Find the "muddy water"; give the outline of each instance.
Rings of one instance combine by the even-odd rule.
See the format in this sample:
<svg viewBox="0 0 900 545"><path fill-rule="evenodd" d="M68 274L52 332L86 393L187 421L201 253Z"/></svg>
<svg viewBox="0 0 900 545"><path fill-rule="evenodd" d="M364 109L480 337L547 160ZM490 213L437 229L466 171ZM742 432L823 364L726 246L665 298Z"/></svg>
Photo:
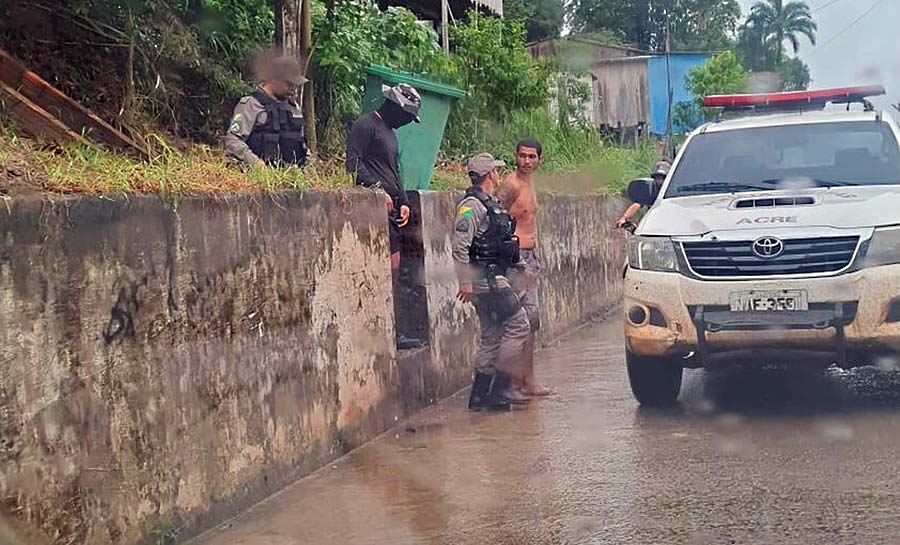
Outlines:
<svg viewBox="0 0 900 545"><path fill-rule="evenodd" d="M435 406L381 438L309 477L195 542L202 545L325 544L561 544L565 543L654 544L768 543L825 544L900 543L900 384L897 373L864 369L849 373L809 373L771 369L686 372L681 406L664 412L640 410L630 396L621 353L621 327L615 320L586 329L540 354L541 374L559 395L533 404L528 410L499 415L467 414L461 395Z"/></svg>

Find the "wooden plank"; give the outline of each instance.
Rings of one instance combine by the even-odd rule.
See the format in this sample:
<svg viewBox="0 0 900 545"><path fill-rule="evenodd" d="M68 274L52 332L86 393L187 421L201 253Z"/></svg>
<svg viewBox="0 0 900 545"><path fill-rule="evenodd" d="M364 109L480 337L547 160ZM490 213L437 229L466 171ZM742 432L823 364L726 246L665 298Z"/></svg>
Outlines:
<svg viewBox="0 0 900 545"><path fill-rule="evenodd" d="M72 131L80 135L85 135L115 150L119 150L142 159L149 159L148 151L104 121L89 110L60 91L33 72L27 70L5 51L0 48L0 82L15 90L45 112L55 117Z"/></svg>
<svg viewBox="0 0 900 545"><path fill-rule="evenodd" d="M4 83L0 82L0 100L3 104L3 111L15 120L22 130L32 135L62 144L77 142L89 144L82 136L74 132L57 119L14 89Z"/></svg>

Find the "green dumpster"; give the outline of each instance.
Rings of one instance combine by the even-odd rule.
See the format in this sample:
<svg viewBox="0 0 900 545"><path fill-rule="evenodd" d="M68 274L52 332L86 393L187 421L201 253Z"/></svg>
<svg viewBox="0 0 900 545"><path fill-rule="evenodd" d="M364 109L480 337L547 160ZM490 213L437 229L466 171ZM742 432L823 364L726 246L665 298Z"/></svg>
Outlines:
<svg viewBox="0 0 900 545"><path fill-rule="evenodd" d="M378 108L382 102L382 85L393 85L404 83L411 85L421 94L422 100L420 111L421 124L413 123L402 128L397 131L400 153L399 163L401 178L406 189L428 189L450 110L452 100L466 96L465 92L452 86L419 78L408 74L396 72L382 66L373 65L366 69L367 76L363 107L363 112L369 112Z"/></svg>

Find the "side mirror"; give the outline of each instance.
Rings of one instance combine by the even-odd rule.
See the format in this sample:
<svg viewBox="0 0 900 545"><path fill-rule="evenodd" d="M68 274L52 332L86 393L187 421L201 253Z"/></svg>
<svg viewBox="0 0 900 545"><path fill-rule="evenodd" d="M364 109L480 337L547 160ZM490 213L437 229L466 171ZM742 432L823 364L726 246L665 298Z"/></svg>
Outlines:
<svg viewBox="0 0 900 545"><path fill-rule="evenodd" d="M633 202L646 206L650 206L655 202L656 195L653 189L653 179L635 179L629 185L627 191L628 198Z"/></svg>

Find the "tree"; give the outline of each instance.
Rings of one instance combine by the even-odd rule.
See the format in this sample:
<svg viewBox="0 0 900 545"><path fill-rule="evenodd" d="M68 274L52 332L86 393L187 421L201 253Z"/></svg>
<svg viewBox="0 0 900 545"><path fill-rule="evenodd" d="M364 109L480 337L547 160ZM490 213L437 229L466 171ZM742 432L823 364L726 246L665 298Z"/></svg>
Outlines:
<svg viewBox="0 0 900 545"><path fill-rule="evenodd" d="M310 0L274 0L273 4L275 15L275 38L276 46L283 54L296 57L307 74L312 52L312 20ZM318 145L315 109L315 97L312 79L304 85L302 92L302 107L304 112L305 132L309 148L312 153L316 153Z"/></svg>
<svg viewBox="0 0 900 545"><path fill-rule="evenodd" d="M508 20L524 24L527 31L526 41L531 42L560 36L564 18L565 9L562 0L505 0L504 5L504 15Z"/></svg>
<svg viewBox="0 0 900 545"><path fill-rule="evenodd" d="M733 52L726 51L711 58L706 64L696 67L690 71L686 79L686 87L692 94L697 104L701 103L704 97L715 94L738 94L746 91L748 84L748 74Z"/></svg>
<svg viewBox="0 0 900 545"><path fill-rule="evenodd" d="M748 19L741 32L741 46L746 49L745 56L762 54L766 69L776 69L785 59L785 42L789 42L795 54L800 50L800 37L805 36L812 45L816 44L817 25L812 18L809 5L803 0L783 2L785 0L765 0L757 3L752 7Z"/></svg>
<svg viewBox="0 0 900 545"><path fill-rule="evenodd" d="M728 48L731 44L731 35L736 31L741 12L737 0L573 0L568 5L568 19L575 33L589 33L604 29L613 31L627 41L649 50L661 51L665 49L667 33L671 32L670 43L672 50L695 50L712 51Z"/></svg>
<svg viewBox="0 0 900 545"><path fill-rule="evenodd" d="M689 130L697 126L705 118L711 117L712 112L702 109L702 101L706 96L720 94L737 94L746 92L749 81L748 73L740 63L736 55L730 51L726 51L711 58L706 64L696 67L689 72L686 81L686 87L691 93L693 97L693 102L681 102L674 107L674 126L679 132Z"/></svg>
<svg viewBox="0 0 900 545"><path fill-rule="evenodd" d="M673 7L672 30L672 50L709 51L723 50L732 47L732 36L736 32L741 14L740 6L736 0L680 0L676 3L677 9Z"/></svg>
<svg viewBox="0 0 900 545"><path fill-rule="evenodd" d="M801 60L796 58L792 58L784 61L779 68L779 75L781 83L781 91L802 91L808 88L811 81L809 67Z"/></svg>

